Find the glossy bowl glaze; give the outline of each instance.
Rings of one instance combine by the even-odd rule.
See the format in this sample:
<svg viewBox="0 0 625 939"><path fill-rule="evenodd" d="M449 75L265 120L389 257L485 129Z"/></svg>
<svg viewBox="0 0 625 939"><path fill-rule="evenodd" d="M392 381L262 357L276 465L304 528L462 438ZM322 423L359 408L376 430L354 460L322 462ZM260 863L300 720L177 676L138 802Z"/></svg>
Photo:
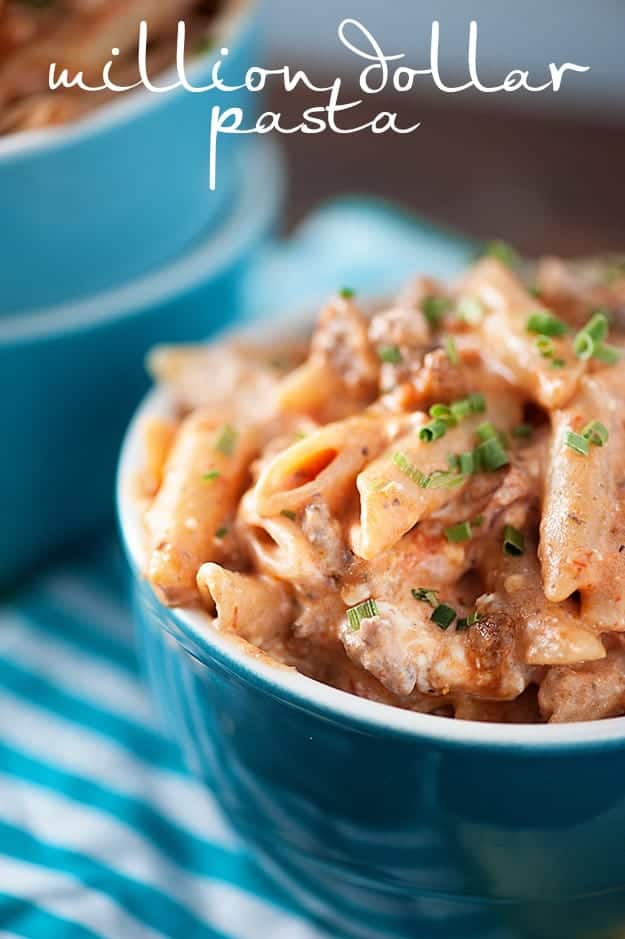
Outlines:
<svg viewBox="0 0 625 939"><path fill-rule="evenodd" d="M245 136L222 137L219 146L217 190L209 191L209 123L212 106L243 107L250 116L254 114L255 97L244 92L192 94L180 89L166 94L156 94L143 90L122 96L78 122L54 128L0 137L0 251L1 265L0 316L66 302L117 286L168 263L212 228L216 229L236 185L235 156L243 147ZM259 15L253 0L228 0L221 22L220 42L188 68L191 82L206 85L222 45L230 50L221 73L226 82L238 85L248 66L258 63ZM155 81L165 86L176 79L171 70Z"/></svg>
<svg viewBox="0 0 625 939"><path fill-rule="evenodd" d="M254 142L239 156L237 195L224 213L220 228L199 240L195 248L158 272L86 302L0 319L0 399L2 403L2 459L0 463L0 514L3 532L0 541L0 589L9 587L20 573L29 569L52 549L69 542L113 516L114 472L118 449L127 423L147 384L143 363L146 351L158 341L196 341L238 316L240 285L261 244L273 231L282 201L285 170L278 150L264 142Z"/></svg>
<svg viewBox="0 0 625 939"><path fill-rule="evenodd" d="M257 853L266 871L289 889L293 897L334 935L366 939L614 939L625 930L625 718L558 726L523 726L479 724L408 712L364 700L325 686L246 651L237 641L212 629L201 613L163 608L142 578L142 531L130 484L143 459L139 425L147 414L170 414L171 405L163 391L150 394L131 426L122 452L118 483L118 509L123 541L130 561L140 651L157 705L172 735L181 743L190 767L216 795L233 824Z"/></svg>

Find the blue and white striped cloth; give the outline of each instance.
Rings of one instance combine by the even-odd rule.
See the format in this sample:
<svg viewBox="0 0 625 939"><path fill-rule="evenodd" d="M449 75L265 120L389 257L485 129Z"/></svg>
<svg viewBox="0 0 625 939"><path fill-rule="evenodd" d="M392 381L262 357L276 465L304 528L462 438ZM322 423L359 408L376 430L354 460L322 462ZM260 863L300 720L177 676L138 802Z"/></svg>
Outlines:
<svg viewBox="0 0 625 939"><path fill-rule="evenodd" d="M328 934L300 917L285 894L276 889L234 834L207 790L186 774L178 750L162 735L136 665L130 616L126 603L126 574L119 550L108 537L88 555L56 567L0 607L0 937L91 939L178 939L329 939Z"/></svg>

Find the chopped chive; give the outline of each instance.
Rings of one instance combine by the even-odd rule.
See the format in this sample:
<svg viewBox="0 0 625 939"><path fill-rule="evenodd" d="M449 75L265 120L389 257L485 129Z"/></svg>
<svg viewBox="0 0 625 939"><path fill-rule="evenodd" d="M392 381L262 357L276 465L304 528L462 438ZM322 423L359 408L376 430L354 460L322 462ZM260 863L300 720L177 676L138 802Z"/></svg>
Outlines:
<svg viewBox="0 0 625 939"><path fill-rule="evenodd" d="M588 455L590 447L590 442L586 437L571 431L567 431L565 438L565 445L576 452L584 456Z"/></svg>
<svg viewBox="0 0 625 939"><path fill-rule="evenodd" d="M566 366L566 360L559 358L552 358L550 364L552 368L558 368L556 369L562 368Z"/></svg>
<svg viewBox="0 0 625 939"><path fill-rule="evenodd" d="M290 510L281 510L281 516L285 517L291 521L295 521L296 519L296 513Z"/></svg>
<svg viewBox="0 0 625 939"><path fill-rule="evenodd" d="M444 343L447 356L451 364L455 365L459 364L459 356L454 338L450 336L445 338L445 342Z"/></svg>
<svg viewBox="0 0 625 939"><path fill-rule="evenodd" d="M531 437L533 434L533 427L528 424L520 424L512 430L512 436L518 439L525 439Z"/></svg>
<svg viewBox="0 0 625 939"><path fill-rule="evenodd" d="M495 239L486 243L482 249L481 256L493 257L498 260L503 264L513 269L518 267L520 262L520 258L516 250L508 243L500 239Z"/></svg>
<svg viewBox="0 0 625 939"><path fill-rule="evenodd" d="M479 527L483 524L484 520L484 515L480 514L473 519L472 525L476 527Z"/></svg>
<svg viewBox="0 0 625 939"><path fill-rule="evenodd" d="M486 441L494 438L498 439L498 433L492 422L484 422L477 427L476 434L481 441Z"/></svg>
<svg viewBox="0 0 625 939"><path fill-rule="evenodd" d="M437 418L436 418L421 428L419 435L420 440L424 442L431 442L444 436L448 427L447 421Z"/></svg>
<svg viewBox="0 0 625 939"><path fill-rule="evenodd" d="M215 537L221 540L222 539L226 536L228 532L228 528L226 527L222 527L215 531Z"/></svg>
<svg viewBox="0 0 625 939"><path fill-rule="evenodd" d="M449 311L451 307L451 301L445 297L428 296L423 300L422 307L423 313L429 324L432 329L438 329L444 317Z"/></svg>
<svg viewBox="0 0 625 939"><path fill-rule="evenodd" d="M590 334L582 331L575 338L573 345L573 349L576 356L582 360L589 360L595 354L596 348L596 343Z"/></svg>
<svg viewBox="0 0 625 939"><path fill-rule="evenodd" d="M466 475L471 475L475 470L475 460L473 452L467 451L459 454L459 469L461 474Z"/></svg>
<svg viewBox="0 0 625 939"><path fill-rule="evenodd" d="M597 420L593 420L586 425L586 426L582 431L582 436L588 440L593 445L601 447L607 442L609 435L608 431L604 424Z"/></svg>
<svg viewBox="0 0 625 939"><path fill-rule="evenodd" d="M221 473L216 470L212 470L202 475L202 481L213 481L221 477Z"/></svg>
<svg viewBox="0 0 625 939"><path fill-rule="evenodd" d="M469 402L472 413L477 414L485 412L486 408L486 402L483 394L478 392L470 394L466 400Z"/></svg>
<svg viewBox="0 0 625 939"><path fill-rule="evenodd" d="M453 416L457 420L461 420L469 415L483 413L486 409L486 404L484 396L480 393L473 393L466 398L455 401L450 406L450 410Z"/></svg>
<svg viewBox="0 0 625 939"><path fill-rule="evenodd" d="M409 461L405 454L396 451L393 456L393 463L397 466L400 471L418 485L422 485L425 478L423 473Z"/></svg>
<svg viewBox="0 0 625 939"><path fill-rule="evenodd" d="M464 419L472 413L471 402L467 399L462 399L450 404L450 410L452 415L456 421Z"/></svg>
<svg viewBox="0 0 625 939"><path fill-rule="evenodd" d="M233 454L236 444L238 434L229 424L225 424L218 432L214 445L216 450L229 457Z"/></svg>
<svg viewBox="0 0 625 939"><path fill-rule="evenodd" d="M478 446L474 452L474 458L478 468L488 472L493 472L507 465L509 461L504 448L500 439L495 437L487 439Z"/></svg>
<svg viewBox="0 0 625 939"><path fill-rule="evenodd" d="M605 312L597 311L576 336L574 342L574 351L577 357L586 361L594 356L606 364L614 364L619 358L618 351L612 347L606 345L603 341L607 336L609 328L609 319Z"/></svg>
<svg viewBox="0 0 625 939"><path fill-rule="evenodd" d="M359 631L362 620L372 618L379 615L379 611L377 605L373 599L369 599L347 610L347 619L351 631Z"/></svg>
<svg viewBox="0 0 625 939"><path fill-rule="evenodd" d="M447 458L448 465L450 470L455 471L460 471L460 460L459 455L455 454L449 454Z"/></svg>
<svg viewBox="0 0 625 939"><path fill-rule="evenodd" d="M481 614L477 612L473 612L467 617L462 618L458 619L455 627L456 631L464 631L468 629L475 624L481 620Z"/></svg>
<svg viewBox="0 0 625 939"><path fill-rule="evenodd" d="M356 295L356 291L352 288L344 287L339 290L339 296L343 299L353 299Z"/></svg>
<svg viewBox="0 0 625 939"><path fill-rule="evenodd" d="M429 415L433 418L443 420L450 426L456 426L456 417L452 412L451 407L440 403L438 403L431 406L429 410Z"/></svg>
<svg viewBox="0 0 625 939"><path fill-rule="evenodd" d="M542 357L547 358L553 357L554 353L554 348L552 340L548 337L544 336L540 336L536 341L536 346Z"/></svg>
<svg viewBox="0 0 625 939"><path fill-rule="evenodd" d="M505 553L512 556L520 556L524 553L525 543L525 539L523 533L511 525L506 525L504 529L503 540L503 548Z"/></svg>
<svg viewBox="0 0 625 939"><path fill-rule="evenodd" d="M606 344L600 344L595 350L594 357L603 363L612 365L617 363L620 359L621 355L620 351L616 347Z"/></svg>
<svg viewBox="0 0 625 939"><path fill-rule="evenodd" d="M459 318L470 325L478 325L482 320L485 314L484 307L480 300L474 297L467 296L460 299L457 305L456 311Z"/></svg>
<svg viewBox="0 0 625 939"><path fill-rule="evenodd" d="M472 529L470 521L466 521L449 527L444 530L444 533L447 539L451 543L459 543L468 540L472 537Z"/></svg>
<svg viewBox="0 0 625 939"><path fill-rule="evenodd" d="M609 317L602 311L597 311L583 328L583 332L587 333L591 338L597 342L601 342L606 338L609 328Z"/></svg>
<svg viewBox="0 0 625 939"><path fill-rule="evenodd" d="M569 328L563 321L548 311L538 311L528 317L526 324L526 328L528 332L538 334L544 336L563 336L568 332Z"/></svg>
<svg viewBox="0 0 625 939"><path fill-rule="evenodd" d="M390 364L399 364L403 361L400 349L397 345L389 345L378 348L377 353L380 361Z"/></svg>
<svg viewBox="0 0 625 939"><path fill-rule="evenodd" d="M411 592L416 601L429 603L433 608L437 607L439 602L438 599L437 591L426 588L413 588Z"/></svg>
<svg viewBox="0 0 625 939"><path fill-rule="evenodd" d="M454 488L464 482L466 477L460 474L442 470L436 470L426 476L421 484L422 488L431 489L449 489Z"/></svg>
<svg viewBox="0 0 625 939"><path fill-rule="evenodd" d="M448 629L451 625L456 617L456 612L454 608L441 602L434 610L431 616L431 620L439 627L444 630Z"/></svg>

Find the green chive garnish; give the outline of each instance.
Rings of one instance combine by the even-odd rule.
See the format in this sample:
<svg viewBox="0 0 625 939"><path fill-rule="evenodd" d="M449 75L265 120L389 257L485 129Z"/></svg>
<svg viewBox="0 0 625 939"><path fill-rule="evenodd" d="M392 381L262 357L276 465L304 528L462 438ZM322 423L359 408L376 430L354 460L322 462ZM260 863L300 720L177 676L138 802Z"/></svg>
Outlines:
<svg viewBox="0 0 625 939"><path fill-rule="evenodd" d="M467 617L457 619L456 628L455 626L456 631L465 631L475 624L481 620L481 614L477 612L473 612Z"/></svg>
<svg viewBox="0 0 625 939"><path fill-rule="evenodd" d="M512 436L518 439L525 439L531 437L533 434L533 427L528 424L520 424L512 430Z"/></svg>
<svg viewBox="0 0 625 939"><path fill-rule="evenodd" d="M377 352L380 361L391 364L398 364L402 363L402 356L399 347L395 345L381 346Z"/></svg>
<svg viewBox="0 0 625 939"><path fill-rule="evenodd" d="M477 427L476 434L481 441L489 440L494 438L498 438L498 433L492 422L484 422Z"/></svg>
<svg viewBox="0 0 625 939"><path fill-rule="evenodd" d="M225 424L218 432L214 445L216 450L229 457L233 454L236 445L237 437L237 433L229 424Z"/></svg>
<svg viewBox="0 0 625 939"><path fill-rule="evenodd" d="M558 368L556 369L562 368L566 366L566 360L559 358L552 358L550 363L552 368Z"/></svg>
<svg viewBox="0 0 625 939"><path fill-rule="evenodd" d="M451 625L456 617L456 612L454 608L446 604L442 603L437 606L432 613L431 620L439 627L444 630L448 629Z"/></svg>
<svg viewBox="0 0 625 939"><path fill-rule="evenodd" d="M506 525L504 529L503 540L503 549L508 555L515 556L520 556L524 553L525 541L523 533L511 525Z"/></svg>
<svg viewBox="0 0 625 939"><path fill-rule="evenodd" d="M473 452L467 451L459 454L459 472L464 475L469 475L473 473L475 469L475 461Z"/></svg>
<svg viewBox="0 0 625 939"><path fill-rule="evenodd" d="M620 361L621 355L620 350L613 346L606 344L602 344L595 348L594 357L598 360L605 364L613 365Z"/></svg>
<svg viewBox="0 0 625 939"><path fill-rule="evenodd" d="M421 484L422 488L431 489L449 489L454 488L464 482L466 478L465 476L442 470L435 470L425 478Z"/></svg>
<svg viewBox="0 0 625 939"><path fill-rule="evenodd" d="M536 346L542 357L547 358L553 357L554 353L554 348L552 340L548 337L544 336L540 336L536 341Z"/></svg>
<svg viewBox="0 0 625 939"><path fill-rule="evenodd" d="M448 541L452 543L459 543L468 540L472 537L472 529L470 521L466 521L449 527L444 530L444 533Z"/></svg>
<svg viewBox="0 0 625 939"><path fill-rule="evenodd" d="M597 420L592 420L582 431L582 436L588 440L593 445L601 447L607 442L609 435L608 429L606 428L604 424Z"/></svg>
<svg viewBox="0 0 625 939"><path fill-rule="evenodd" d="M347 610L347 618L349 626L352 631L357 631L360 629L361 621L365 619L369 619L379 615L379 611L377 605L373 599L369 599Z"/></svg>
<svg viewBox="0 0 625 939"><path fill-rule="evenodd" d="M451 407L443 404L438 403L431 406L429 410L429 415L433 418L442 420L450 426L455 426L457 422L456 417L452 412Z"/></svg>
<svg viewBox="0 0 625 939"><path fill-rule="evenodd" d="M567 431L565 438L565 445L576 452L584 456L588 455L590 447L590 442L586 437L571 431Z"/></svg>
<svg viewBox="0 0 625 939"><path fill-rule="evenodd" d="M397 466L400 471L418 485L422 486L425 478L423 473L409 461L405 454L396 451L393 456L393 463Z"/></svg>
<svg viewBox="0 0 625 939"><path fill-rule="evenodd" d="M213 481L217 479L221 476L220 472L216 470L212 470L202 475L202 481Z"/></svg>
<svg viewBox="0 0 625 939"><path fill-rule="evenodd" d="M215 537L221 540L222 539L226 536L228 532L228 528L226 527L220 527L215 533Z"/></svg>
<svg viewBox="0 0 625 939"><path fill-rule="evenodd" d="M296 521L296 513L290 510L281 510L281 515L292 521Z"/></svg>
<svg viewBox="0 0 625 939"><path fill-rule="evenodd" d="M518 267L520 262L520 258L517 252L511 245L499 239L489 241L485 244L481 253L484 256L492 257L498 260L503 264L513 269Z"/></svg>
<svg viewBox="0 0 625 939"><path fill-rule="evenodd" d="M339 296L344 299L353 299L356 295L356 291L352 288L344 287L339 290Z"/></svg>
<svg viewBox="0 0 625 939"><path fill-rule="evenodd" d="M418 588L416 589L412 588L411 592L416 601L429 603L433 608L437 607L439 602L438 599L437 591L426 588Z"/></svg>
<svg viewBox="0 0 625 939"><path fill-rule="evenodd" d="M475 414L482 413L486 410L486 402L482 393L471 393L467 399L470 405L471 412Z"/></svg>
<svg viewBox="0 0 625 939"><path fill-rule="evenodd" d="M486 440L479 445L474 452L474 459L476 463L476 469L480 469L487 472L493 472L507 465L509 461L504 448L500 440L496 436Z"/></svg>
<svg viewBox="0 0 625 939"><path fill-rule="evenodd" d="M451 302L448 298L441 297L430 296L425 298L422 304L422 308L424 315L432 329L438 329L444 316L448 313L451 307Z"/></svg>
<svg viewBox="0 0 625 939"><path fill-rule="evenodd" d="M419 438L424 442L431 442L444 436L447 430L448 425L446 421L437 418L431 421L420 429Z"/></svg>
<svg viewBox="0 0 625 939"><path fill-rule="evenodd" d="M484 520L484 516L481 514L477 516L476 516L472 523L474 527L479 527L483 524Z"/></svg>
<svg viewBox="0 0 625 939"><path fill-rule="evenodd" d="M604 343L609 327L609 317L602 311L597 311L574 339L574 351L577 357L583 360L587 360L594 357L606 364L615 364L620 358L619 350Z"/></svg>
<svg viewBox="0 0 625 939"><path fill-rule="evenodd" d="M444 344L447 356L452 365L458 365L460 360L455 341L453 337L446 337Z"/></svg>
<svg viewBox="0 0 625 939"><path fill-rule="evenodd" d="M528 332L538 334L542 336L564 336L568 331L568 325L548 311L537 311L529 317L526 323L526 328Z"/></svg>

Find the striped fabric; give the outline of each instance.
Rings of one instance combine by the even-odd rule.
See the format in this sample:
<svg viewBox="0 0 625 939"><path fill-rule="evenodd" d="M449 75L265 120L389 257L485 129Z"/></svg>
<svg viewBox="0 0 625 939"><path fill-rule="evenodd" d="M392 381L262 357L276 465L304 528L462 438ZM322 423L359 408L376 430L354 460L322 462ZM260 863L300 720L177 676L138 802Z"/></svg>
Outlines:
<svg viewBox="0 0 625 939"><path fill-rule="evenodd" d="M186 774L176 748L161 733L137 669L130 618L125 603L126 578L123 561L112 539L107 539L88 555L55 568L0 608L0 937L143 939L266 939L330 939L327 933L299 917L288 897L270 882L237 839L207 791Z"/></svg>

